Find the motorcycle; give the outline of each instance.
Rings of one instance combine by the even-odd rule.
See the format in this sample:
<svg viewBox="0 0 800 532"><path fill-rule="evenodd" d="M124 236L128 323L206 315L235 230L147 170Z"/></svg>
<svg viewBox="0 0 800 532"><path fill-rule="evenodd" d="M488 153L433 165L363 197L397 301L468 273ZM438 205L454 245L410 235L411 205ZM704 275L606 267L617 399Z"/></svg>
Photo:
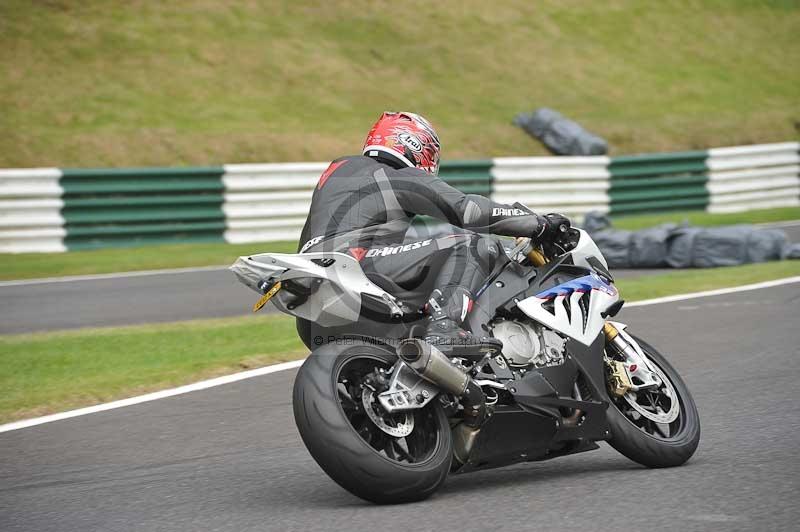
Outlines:
<svg viewBox="0 0 800 532"><path fill-rule="evenodd" d="M623 305L604 257L588 233L575 228L577 244L569 251L520 239L501 258L477 295L465 323L472 333L502 340L502 352L455 346L449 357L417 336L423 317L418 302L401 299L402 289L386 290L388 280L379 286L364 274L357 259L345 253L327 251L296 254L266 253L239 258L231 267L240 280L263 295L253 310L271 301L282 311L298 318L298 333L312 352L297 373L293 393L294 418L305 446L322 469L342 487L363 499L377 503L397 503L423 500L440 488L447 476L523 462L542 460L593 450L604 440L629 459L651 468L678 466L690 459L699 444L700 426L696 405L679 374L659 351L613 319Z"/></svg>

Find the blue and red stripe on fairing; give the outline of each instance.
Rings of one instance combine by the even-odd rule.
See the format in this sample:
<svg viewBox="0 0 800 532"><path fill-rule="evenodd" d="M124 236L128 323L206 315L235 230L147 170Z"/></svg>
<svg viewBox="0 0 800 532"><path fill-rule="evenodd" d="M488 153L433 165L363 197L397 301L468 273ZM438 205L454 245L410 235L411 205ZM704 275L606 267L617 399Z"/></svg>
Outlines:
<svg viewBox="0 0 800 532"><path fill-rule="evenodd" d="M576 292L584 293L593 290L598 290L606 293L612 296L617 295L618 292L614 286L606 282L598 276L594 274L590 274L583 277L577 278L561 284L536 294L535 297L541 299L553 299L559 296L566 296Z"/></svg>

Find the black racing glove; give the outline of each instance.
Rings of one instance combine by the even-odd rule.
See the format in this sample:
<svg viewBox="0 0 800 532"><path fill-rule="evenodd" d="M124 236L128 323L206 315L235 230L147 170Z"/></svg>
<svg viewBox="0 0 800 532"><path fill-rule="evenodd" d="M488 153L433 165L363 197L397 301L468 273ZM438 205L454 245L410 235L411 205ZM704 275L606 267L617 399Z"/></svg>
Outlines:
<svg viewBox="0 0 800 532"><path fill-rule="evenodd" d="M542 217L542 227L537 235L534 236L534 240L543 243L547 243L556 242L560 236L568 233L571 227L571 221L566 217L557 213L551 213Z"/></svg>
<svg viewBox="0 0 800 532"><path fill-rule="evenodd" d="M578 231L572 228L570 220L566 216L556 213L550 213L543 217L544 223L544 227L540 234L535 237L538 242L548 247L553 247L552 251L558 254L564 253L573 250L578 241L579 235Z"/></svg>

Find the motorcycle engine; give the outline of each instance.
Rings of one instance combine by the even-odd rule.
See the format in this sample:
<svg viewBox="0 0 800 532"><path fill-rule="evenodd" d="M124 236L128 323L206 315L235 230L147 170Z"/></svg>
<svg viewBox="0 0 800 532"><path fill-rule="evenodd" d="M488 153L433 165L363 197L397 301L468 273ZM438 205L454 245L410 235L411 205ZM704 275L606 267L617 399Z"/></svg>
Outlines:
<svg viewBox="0 0 800 532"><path fill-rule="evenodd" d="M512 367L525 367L531 365L538 367L543 367L559 365L564 362L564 352L566 341L555 332L531 321L502 320L495 323L493 327L493 335L503 342L503 355Z"/></svg>

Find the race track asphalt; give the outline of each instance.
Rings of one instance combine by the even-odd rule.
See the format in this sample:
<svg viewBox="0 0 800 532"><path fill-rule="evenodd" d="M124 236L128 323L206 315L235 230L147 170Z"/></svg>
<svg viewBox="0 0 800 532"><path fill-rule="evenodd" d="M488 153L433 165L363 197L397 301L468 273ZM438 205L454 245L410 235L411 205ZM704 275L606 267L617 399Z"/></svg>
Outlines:
<svg viewBox="0 0 800 532"><path fill-rule="evenodd" d="M104 278L0 286L0 334L18 333L87 327L102 327L248 315L259 295L242 284L225 268L211 270ZM262 312L275 311L270 303Z"/></svg>
<svg viewBox="0 0 800 532"><path fill-rule="evenodd" d="M224 268L189 272L125 276L28 284L0 284L0 334L7 334L88 327L100 327L239 316L248 315L257 295L238 282L233 274ZM673 271L672 270L614 270L614 275L620 279ZM792 242L800 242L800 224L783 228ZM264 313L276 311L271 304L260 311Z"/></svg>
<svg viewBox="0 0 800 532"><path fill-rule="evenodd" d="M800 321L800 282L784 286L623 310L619 319L663 351L684 376L699 406L703 435L697 454L686 466L653 471L637 466L604 444L599 451L449 478L442 490L428 501L412 505L376 507L349 495L325 475L303 447L293 422L290 393L295 371L286 371L167 399L0 434L0 531L31 531L240 531L287 530L466 531L713 530L797 530L800 463Z"/></svg>

